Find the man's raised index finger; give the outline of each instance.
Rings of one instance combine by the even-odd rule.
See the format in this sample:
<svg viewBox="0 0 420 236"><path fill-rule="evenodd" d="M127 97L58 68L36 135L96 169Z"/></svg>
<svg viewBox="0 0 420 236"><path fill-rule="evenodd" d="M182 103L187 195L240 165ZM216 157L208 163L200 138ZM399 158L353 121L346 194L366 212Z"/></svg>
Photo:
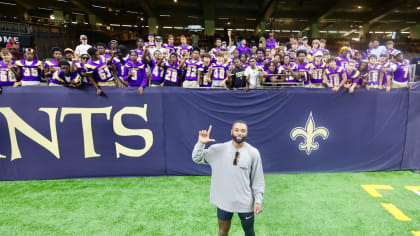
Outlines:
<svg viewBox="0 0 420 236"><path fill-rule="evenodd" d="M208 131L207 132L209 136L212 128L212 125L210 125Z"/></svg>

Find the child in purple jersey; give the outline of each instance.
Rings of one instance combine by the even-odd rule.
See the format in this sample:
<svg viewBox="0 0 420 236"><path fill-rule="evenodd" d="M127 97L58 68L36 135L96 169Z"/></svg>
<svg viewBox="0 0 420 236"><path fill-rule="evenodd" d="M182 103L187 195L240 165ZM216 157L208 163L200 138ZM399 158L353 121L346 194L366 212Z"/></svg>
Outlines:
<svg viewBox="0 0 420 236"><path fill-rule="evenodd" d="M390 82L391 80L392 79L387 77L392 77L387 73L391 71L392 62L391 64L388 60L388 58L389 58L387 53L383 53L380 55L379 62L379 63L381 67L379 77L379 85L378 89L381 90L385 87L387 92L389 92L391 88Z"/></svg>
<svg viewBox="0 0 420 236"><path fill-rule="evenodd" d="M347 80L344 86L347 88L348 88L350 94L354 93L354 90L357 86L359 82L359 79L360 73L356 68L356 62L350 58L348 66L346 70L345 69L346 73Z"/></svg>
<svg viewBox="0 0 420 236"><path fill-rule="evenodd" d="M155 37L153 33L149 33L148 36L148 42L146 42L144 46L148 46L150 48L154 48L156 46L155 43Z"/></svg>
<svg viewBox="0 0 420 236"><path fill-rule="evenodd" d="M165 71L164 76L164 80L161 85L162 86L182 86L181 79L182 72L182 68L185 62L185 58L182 59L181 63L178 63L178 55L175 53L171 53L167 62L164 62L160 61L158 65L159 66L163 66Z"/></svg>
<svg viewBox="0 0 420 236"><path fill-rule="evenodd" d="M201 83L201 87L211 87L211 76L209 72L211 65L211 55L207 53L203 56L203 64L201 68L199 69L201 72L201 76L202 78L200 79Z"/></svg>
<svg viewBox="0 0 420 236"><path fill-rule="evenodd" d="M80 87L81 85L81 76L76 71L72 72L71 69L74 65L75 61L72 61L73 66L71 66L69 62L65 60L63 60L59 62L59 70L55 71L53 75L53 79L50 83L50 86L58 85L62 85L67 87L76 88Z"/></svg>
<svg viewBox="0 0 420 236"><path fill-rule="evenodd" d="M59 63L63 58L63 53L62 49L58 47L54 47L51 51L54 59L47 61L46 61L44 66L45 70L45 77L49 77L50 78L49 82L52 83L53 83L53 74L60 69L58 65Z"/></svg>
<svg viewBox="0 0 420 236"><path fill-rule="evenodd" d="M285 55L283 58L283 65L280 65L278 69L278 73L281 74L285 74L281 76L287 83L294 83L299 82L295 79L298 77L297 73L295 73L297 67L295 63L290 62L290 57L289 55Z"/></svg>
<svg viewBox="0 0 420 236"><path fill-rule="evenodd" d="M168 34L168 43L163 45L163 48L167 49L169 53L170 54L174 52L176 52L177 48L174 44L174 37L171 33L169 36Z"/></svg>
<svg viewBox="0 0 420 236"><path fill-rule="evenodd" d="M264 67L265 62L264 59L264 50L260 48L258 50L257 48L256 57L256 63L257 67L261 68L262 70Z"/></svg>
<svg viewBox="0 0 420 236"><path fill-rule="evenodd" d="M216 54L216 62L214 63L212 63L210 70L212 85L212 87L224 87L227 79L227 73L228 69L225 63L224 62L224 58L223 54L219 52L219 53Z"/></svg>
<svg viewBox="0 0 420 236"><path fill-rule="evenodd" d="M322 82L323 78L323 73L326 67L326 63L324 63L322 59L323 55L321 51L317 51L314 55L314 62L311 63L309 72L311 83L310 82L311 87L320 88L324 87L323 86Z"/></svg>
<svg viewBox="0 0 420 236"><path fill-rule="evenodd" d="M360 73L358 83L357 88L366 87L368 79L369 71L368 64L367 60L362 60L357 68Z"/></svg>
<svg viewBox="0 0 420 236"><path fill-rule="evenodd" d="M284 77L282 78L278 75L277 74L278 69L274 61L272 61L267 64L267 69L263 74L262 82L264 86L271 86L271 84L266 84L266 82L270 83L277 82L285 82L285 78Z"/></svg>
<svg viewBox="0 0 420 236"><path fill-rule="evenodd" d="M379 78L381 66L378 62L377 64L377 57L375 54L371 54L368 58L368 67L369 71L367 85L366 84L366 89L374 88L378 88L379 86Z"/></svg>
<svg viewBox="0 0 420 236"><path fill-rule="evenodd" d="M12 55L8 49L7 48L3 48L0 53L1 58L3 59L0 63L0 93L1 91L1 86L12 86L17 87L18 85L18 81L17 83L18 78L17 67L13 61L12 59Z"/></svg>
<svg viewBox="0 0 420 236"><path fill-rule="evenodd" d="M41 74L44 68L43 67L43 63L34 58L34 50L32 49L27 49L25 53L25 58L15 63L18 68L18 73L20 80L20 82L16 85L19 86L36 86L40 85L41 78Z"/></svg>
<svg viewBox="0 0 420 236"><path fill-rule="evenodd" d="M328 61L328 67L325 69L323 77L324 77L323 82L326 86L330 87L333 91L337 92L341 87L343 87L346 82L347 78L346 74L343 68L342 67L338 67L336 62L336 58L330 58Z"/></svg>
<svg viewBox="0 0 420 236"><path fill-rule="evenodd" d="M350 48L345 46L340 49L338 57L336 59L336 63L338 67L343 67L345 70L348 64L348 56L350 52Z"/></svg>
<svg viewBox="0 0 420 236"><path fill-rule="evenodd" d="M155 50L154 53L153 58L152 60L149 56L149 50L147 47L144 51L143 56L143 60L146 64L150 66L151 74L150 86L153 87L161 86L162 83L164 79L164 70L163 66L159 66L159 64L165 64L165 62L162 54L159 50Z"/></svg>
<svg viewBox="0 0 420 236"><path fill-rule="evenodd" d="M106 60L103 56L101 57L98 52L96 48L89 48L88 53L91 59L85 64L87 70L87 74L90 82L95 88L97 92L97 95L102 95L103 91L100 88L100 86L115 86L116 82L122 88L121 82L117 76L116 69L114 65L111 70L109 66L112 66L111 62Z"/></svg>
<svg viewBox="0 0 420 236"><path fill-rule="evenodd" d="M393 63L394 61L394 65L392 69L393 74L391 87L394 88L411 88L411 85L408 84L410 75L409 66L409 61L404 59L403 55L401 51L396 51L391 55L391 59Z"/></svg>
<svg viewBox="0 0 420 236"><path fill-rule="evenodd" d="M187 38L183 35L181 35L180 38L181 43L177 48L177 53L182 56L190 55L193 49L191 45L187 44Z"/></svg>
<svg viewBox="0 0 420 236"><path fill-rule="evenodd" d="M138 87L138 92L141 96L142 95L147 84L147 82L146 65L138 61L138 55L136 51L132 50L129 52L130 60L124 65L124 69L125 73L124 79L127 83L128 87Z"/></svg>
<svg viewBox="0 0 420 236"><path fill-rule="evenodd" d="M124 45L119 45L118 48L117 56L111 58L112 68L113 73L114 75L114 79L117 79L117 83L119 81L118 85L120 88L124 87L124 83L123 82L126 75L125 74L124 66L129 59L128 50L126 46Z"/></svg>
<svg viewBox="0 0 420 236"><path fill-rule="evenodd" d="M301 81L303 82L305 87L309 87L311 86L310 83L309 72L311 65L305 61L307 54L305 50L303 49L302 49L297 52L298 59L296 63L297 71L297 78L296 78L300 83Z"/></svg>
<svg viewBox="0 0 420 236"><path fill-rule="evenodd" d="M222 45L222 40L220 38L216 38L215 41L215 48L213 48L210 50L210 54L211 54L213 58L215 58L217 53L219 53Z"/></svg>
<svg viewBox="0 0 420 236"><path fill-rule="evenodd" d="M192 88L199 87L200 85L201 72L200 69L202 66L202 62L199 58L199 48L194 48L190 59L189 57L184 64L185 69L186 71L185 80L183 83L183 87L188 88Z"/></svg>

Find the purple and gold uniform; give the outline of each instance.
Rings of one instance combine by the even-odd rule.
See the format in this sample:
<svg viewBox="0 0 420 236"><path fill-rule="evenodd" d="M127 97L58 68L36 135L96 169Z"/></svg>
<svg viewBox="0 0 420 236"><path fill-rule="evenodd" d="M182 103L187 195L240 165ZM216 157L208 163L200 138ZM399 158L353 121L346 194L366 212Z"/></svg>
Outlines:
<svg viewBox="0 0 420 236"><path fill-rule="evenodd" d="M219 86L222 80L223 80L226 78L228 69L227 65L224 63L220 63L220 64L216 62L211 64L211 75L212 85L217 86Z"/></svg>
<svg viewBox="0 0 420 236"><path fill-rule="evenodd" d="M79 84L81 81L81 77L79 73L75 72L71 72L70 75L71 76L66 76L62 71L58 70L59 71L54 72L51 81L50 79L50 83L59 84L70 84L73 80L73 83Z"/></svg>
<svg viewBox="0 0 420 236"><path fill-rule="evenodd" d="M183 55L183 54L185 51L188 55L191 54L192 50L193 50L192 46L188 44L184 45L182 45L182 44L177 47L178 54Z"/></svg>
<svg viewBox="0 0 420 236"><path fill-rule="evenodd" d="M128 82L128 87L146 87L147 83L146 65L141 63L137 61L134 64L130 61L124 65L124 75L123 79ZM129 77L129 73L131 73L134 72L134 75Z"/></svg>
<svg viewBox="0 0 420 236"><path fill-rule="evenodd" d="M150 66L151 74L151 83L155 85L159 85L163 82L164 78L164 73L165 71L163 67L159 66L158 65L158 60L157 62L154 58L151 62Z"/></svg>
<svg viewBox="0 0 420 236"><path fill-rule="evenodd" d="M393 76L392 83L397 84L395 85L406 86L407 84L410 76L409 67L409 61L407 60L403 60L402 62L398 62L394 65L396 65L396 69Z"/></svg>
<svg viewBox="0 0 420 236"><path fill-rule="evenodd" d="M82 85L89 86L91 86L90 82L88 78L85 74L87 71L87 70L84 63L79 61L75 61L74 63L74 67L81 77L81 81Z"/></svg>
<svg viewBox="0 0 420 236"><path fill-rule="evenodd" d="M290 71L288 69L286 65L280 65L278 69L278 73L281 74L285 74L286 82L289 83L294 83L298 82L292 75ZM290 63L290 67L295 73L297 70L297 65L294 63Z"/></svg>
<svg viewBox="0 0 420 236"><path fill-rule="evenodd" d="M203 63L202 67L200 69L202 78L201 82L201 84L202 82L201 87L211 87L211 83L206 82L205 80L205 76L209 77L209 79L211 75L208 74L209 70L211 66L211 63L208 65L207 66Z"/></svg>
<svg viewBox="0 0 420 236"><path fill-rule="evenodd" d="M265 64L265 62L263 58L261 61L256 60L256 66L263 69Z"/></svg>
<svg viewBox="0 0 420 236"><path fill-rule="evenodd" d="M112 62L115 66L116 64L117 71L119 78L123 79L126 75L125 72L124 67L126 60L127 59L122 58L120 59L116 57L115 56L112 60Z"/></svg>
<svg viewBox="0 0 420 236"><path fill-rule="evenodd" d="M368 67L369 71L368 80L368 85L372 87L378 87L379 83L379 79L380 75L381 65L378 63L377 63L373 66L369 64Z"/></svg>
<svg viewBox="0 0 420 236"><path fill-rule="evenodd" d="M177 51L177 47L175 45L163 44L163 45L162 47L168 50L169 54L170 54Z"/></svg>
<svg viewBox="0 0 420 236"><path fill-rule="evenodd" d="M212 48L209 53L213 56L211 57L215 57L217 53L221 52L220 48Z"/></svg>
<svg viewBox="0 0 420 236"><path fill-rule="evenodd" d="M322 84L323 77L323 73L325 69L328 66L322 60L319 65L314 62L311 63L311 68L313 72L312 73L311 83L314 84L318 85Z"/></svg>
<svg viewBox="0 0 420 236"><path fill-rule="evenodd" d="M347 80L346 82L351 84L354 83L359 83L359 79L360 73L357 69L354 69L350 74L348 70L345 70L347 76Z"/></svg>
<svg viewBox="0 0 420 236"><path fill-rule="evenodd" d="M99 57L101 58L97 61L93 61L91 58L85 65L88 74L93 74L93 76L96 82L102 84L107 84L111 85L113 81L114 80L113 75L109 67L108 67L106 59L103 57Z"/></svg>
<svg viewBox="0 0 420 236"><path fill-rule="evenodd" d="M23 59L19 61L16 61L16 66L18 66L21 70L21 80L24 81L41 81L41 72L42 62L37 60L38 59L33 59L33 61L27 63L25 59Z"/></svg>
<svg viewBox="0 0 420 236"><path fill-rule="evenodd" d="M9 86L13 85L16 81L16 76L14 72L10 69L9 69L8 65L5 64L4 61L0 61L0 86ZM12 68L16 71L17 71L17 67L15 63L12 60L11 64Z"/></svg>
<svg viewBox="0 0 420 236"><path fill-rule="evenodd" d="M186 70L185 80L190 81L197 81L198 77L198 72L202 66L203 64L203 62L199 59L195 61L194 61L191 59L190 59L185 62L185 66Z"/></svg>
<svg viewBox="0 0 420 236"><path fill-rule="evenodd" d="M300 78L304 83L304 85L308 85L309 83L309 73L308 73L311 67L311 64L309 63L299 64L301 63L296 63L296 67L298 74L298 75ZM300 75L300 73L302 73L305 75Z"/></svg>
<svg viewBox="0 0 420 236"><path fill-rule="evenodd" d="M180 84L180 80L182 72L181 68L180 70L179 68L179 64L177 63L174 65L168 62L166 62L162 65L164 65L165 72L164 74L165 86L177 86Z"/></svg>
<svg viewBox="0 0 420 236"><path fill-rule="evenodd" d="M273 49L276 47L276 43L277 43L276 39L274 37L273 39L267 38L266 41L266 48Z"/></svg>
<svg viewBox="0 0 420 236"><path fill-rule="evenodd" d="M343 67L345 69L347 68L349 61L349 59L347 58L341 57L343 56L338 56L336 59L337 68L338 67Z"/></svg>
<svg viewBox="0 0 420 236"><path fill-rule="evenodd" d="M137 53L138 57L138 59L137 60L141 63L145 63L143 61L143 57L144 49L140 50L136 49L133 50Z"/></svg>
<svg viewBox="0 0 420 236"><path fill-rule="evenodd" d="M50 61L46 61L44 65L44 69L45 68L51 69L49 70L55 69L55 71L58 71L59 70L58 61L54 60L48 60ZM53 74L52 72L50 79L50 83L54 83Z"/></svg>
<svg viewBox="0 0 420 236"><path fill-rule="evenodd" d="M339 86L343 79L343 75L345 72L343 68L337 66L335 70L331 69L329 66L325 69L325 73L327 77L328 83L328 85L333 86L331 87Z"/></svg>
<svg viewBox="0 0 420 236"><path fill-rule="evenodd" d="M379 76L380 76L379 80L382 80L382 85L386 85L387 81L387 75L391 75L389 73L384 70L389 69L390 69L392 64L391 62L385 62L387 63L381 64L381 68Z"/></svg>

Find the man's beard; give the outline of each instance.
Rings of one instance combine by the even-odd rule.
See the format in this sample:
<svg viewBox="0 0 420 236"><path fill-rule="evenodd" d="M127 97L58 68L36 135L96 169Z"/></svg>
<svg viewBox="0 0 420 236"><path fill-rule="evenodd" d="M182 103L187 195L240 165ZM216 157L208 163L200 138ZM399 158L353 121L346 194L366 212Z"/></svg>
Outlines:
<svg viewBox="0 0 420 236"><path fill-rule="evenodd" d="M237 143L240 144L245 141L246 137L247 136L240 138L236 136L232 135L233 140Z"/></svg>

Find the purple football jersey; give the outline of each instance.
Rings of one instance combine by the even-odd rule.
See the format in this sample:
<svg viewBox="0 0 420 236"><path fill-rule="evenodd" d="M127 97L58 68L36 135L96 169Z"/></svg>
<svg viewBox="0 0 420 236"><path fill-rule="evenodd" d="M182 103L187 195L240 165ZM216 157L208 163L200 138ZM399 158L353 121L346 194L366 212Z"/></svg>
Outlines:
<svg viewBox="0 0 420 236"><path fill-rule="evenodd" d="M359 78L360 72L356 69L355 69L350 72L346 69L345 71L347 76L347 82L353 83L357 83L359 82Z"/></svg>
<svg viewBox="0 0 420 236"><path fill-rule="evenodd" d="M128 87L138 87L140 86L144 88L147 84L147 82L146 65L137 61L134 64L130 61L124 65L124 77L123 77L125 81L128 81ZM134 73L134 75L130 76L129 75L130 73Z"/></svg>
<svg viewBox="0 0 420 236"><path fill-rule="evenodd" d="M329 85L335 87L335 86L339 86L343 79L343 75L345 72L343 68L342 67L338 67L334 70L328 66L325 70L325 73L327 77Z"/></svg>
<svg viewBox="0 0 420 236"><path fill-rule="evenodd" d="M303 81L305 85L308 85L309 83L309 73L308 73L310 69L311 65L312 64L306 63L303 64L297 63L296 64L298 75L300 77L301 81ZM303 75L300 74L302 73Z"/></svg>
<svg viewBox="0 0 420 236"><path fill-rule="evenodd" d="M396 71L394 72L394 76L393 81L399 83L406 83L409 79L410 74L409 71L409 64L408 60L403 60L403 62L397 62L396 65Z"/></svg>
<svg viewBox="0 0 420 236"><path fill-rule="evenodd" d="M298 82L292 75L290 71L288 69L286 65L284 64L285 65L280 65L278 69L278 73L281 74L285 74L286 82L289 83L294 83ZM295 73L297 70L297 65L294 63L290 63L290 67Z"/></svg>
<svg viewBox="0 0 420 236"><path fill-rule="evenodd" d="M103 57L99 57L101 58L97 61L93 61L91 58L85 65L88 74L93 74L93 76L96 82L108 82L114 80L113 75L110 69L107 64L106 59Z"/></svg>
<svg viewBox="0 0 420 236"><path fill-rule="evenodd" d="M178 63L172 64L168 62L165 62L164 64L165 74L164 72L165 85L169 84L174 85L179 85L180 79L181 73L182 75L182 70L178 69L179 65Z"/></svg>
<svg viewBox="0 0 420 236"><path fill-rule="evenodd" d="M191 53L193 49L192 46L188 45L189 44L183 45L182 44L178 46L177 49L178 52L181 56L185 51L188 55L189 54Z"/></svg>
<svg viewBox="0 0 420 236"><path fill-rule="evenodd" d="M377 86L379 83L379 78L381 66L379 63L374 64L376 65L368 65L369 70L368 81L368 85L371 86Z"/></svg>
<svg viewBox="0 0 420 236"><path fill-rule="evenodd" d="M338 56L336 59L336 63L338 67L343 67L345 69L347 68L349 61L349 59L347 58L341 57L343 56Z"/></svg>
<svg viewBox="0 0 420 236"><path fill-rule="evenodd" d="M311 83L316 84L322 84L323 77L323 73L326 67L327 67L326 63L325 63L321 61L320 64L316 64L316 62L311 63L311 68L313 72L312 71Z"/></svg>
<svg viewBox="0 0 420 236"><path fill-rule="evenodd" d="M194 61L191 59L190 59L185 62L185 66L186 70L185 80L196 81L197 81L198 77L198 72L199 70L202 66L202 61L199 59L195 61Z"/></svg>
<svg viewBox="0 0 420 236"><path fill-rule="evenodd" d="M245 45L245 46L240 45L240 46L236 48L238 50L239 54L241 54L248 53L250 56L251 52L250 48Z"/></svg>
<svg viewBox="0 0 420 236"><path fill-rule="evenodd" d="M54 72L51 81L50 79L50 83L59 84L69 84L73 81L75 83L79 83L81 82L81 78L78 72L71 72L69 76L67 76L61 71L57 71L55 72Z"/></svg>
<svg viewBox="0 0 420 236"><path fill-rule="evenodd" d="M24 81L41 81L41 68L42 62L35 59L27 64L25 60L26 59L23 59L19 61L16 61L16 65L21 69L21 80Z"/></svg>
<svg viewBox="0 0 420 236"><path fill-rule="evenodd" d="M150 68L151 70L151 80L152 84L158 85L162 83L163 81L164 75L164 71L165 73L164 67L160 66L158 66L158 61L157 61L153 59L151 62Z"/></svg>
<svg viewBox="0 0 420 236"><path fill-rule="evenodd" d="M48 60L50 61L46 61L44 65L44 68L47 68L51 70L51 69L55 69L55 71L58 71L60 69L58 65L58 61L54 60ZM50 83L54 83L53 74L53 72L50 77Z"/></svg>
<svg viewBox="0 0 420 236"><path fill-rule="evenodd" d="M5 64L4 61L0 61L0 85L3 86L9 86L13 85L16 81L16 76L14 72L10 69L9 69L8 65ZM17 71L17 67L13 61L11 63L12 68L16 71Z"/></svg>
<svg viewBox="0 0 420 236"><path fill-rule="evenodd" d="M225 79L227 75L227 72L228 68L226 64L222 63L220 63L220 64L216 62L211 65L212 74L211 77L212 81L217 80L215 81L220 81Z"/></svg>
<svg viewBox="0 0 420 236"><path fill-rule="evenodd" d="M163 46L161 47L168 49L169 54L170 54L177 51L177 47L175 45L163 44Z"/></svg>

